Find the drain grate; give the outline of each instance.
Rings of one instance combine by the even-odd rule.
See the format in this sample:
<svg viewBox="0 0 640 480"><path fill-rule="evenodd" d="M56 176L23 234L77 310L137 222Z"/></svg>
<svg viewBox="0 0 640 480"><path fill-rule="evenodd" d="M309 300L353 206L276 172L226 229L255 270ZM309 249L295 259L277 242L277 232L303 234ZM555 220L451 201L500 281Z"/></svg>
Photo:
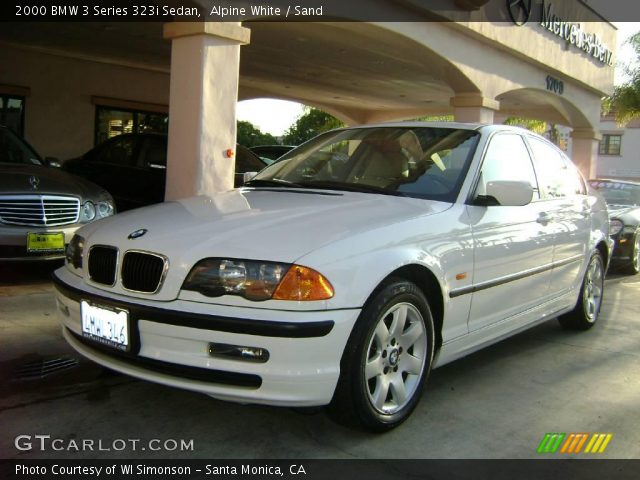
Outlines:
<svg viewBox="0 0 640 480"><path fill-rule="evenodd" d="M59 357L61 358L45 359L39 359L26 362L16 368L16 378L25 380L32 379L41 379L57 372L70 369L78 365L78 360L71 357Z"/></svg>

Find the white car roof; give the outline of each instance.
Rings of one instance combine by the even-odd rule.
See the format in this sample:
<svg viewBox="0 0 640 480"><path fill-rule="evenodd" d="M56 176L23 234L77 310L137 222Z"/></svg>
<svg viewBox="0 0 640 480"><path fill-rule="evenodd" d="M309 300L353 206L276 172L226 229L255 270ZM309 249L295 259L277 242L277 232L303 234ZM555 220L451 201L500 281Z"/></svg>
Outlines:
<svg viewBox="0 0 640 480"><path fill-rule="evenodd" d="M344 127L344 129L361 128L397 127L419 127L442 128L447 128L482 131L486 133L494 131L509 131L538 135L521 127L498 124L470 123L454 122L436 122L414 121L401 121L399 122L388 122L372 124L356 125L348 127Z"/></svg>

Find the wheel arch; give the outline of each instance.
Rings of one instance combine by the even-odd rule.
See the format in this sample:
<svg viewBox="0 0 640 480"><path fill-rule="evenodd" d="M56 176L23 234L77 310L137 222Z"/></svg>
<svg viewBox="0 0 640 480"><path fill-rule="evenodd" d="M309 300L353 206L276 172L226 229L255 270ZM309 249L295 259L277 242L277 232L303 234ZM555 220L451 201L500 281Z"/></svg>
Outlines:
<svg viewBox="0 0 640 480"><path fill-rule="evenodd" d="M596 250L599 251L599 252L602 257L603 262L605 267L605 273L608 268L610 259L610 253L609 248L607 244L604 240L601 240L596 246Z"/></svg>
<svg viewBox="0 0 640 480"><path fill-rule="evenodd" d="M442 345L442 332L444 316L444 298L442 288L435 274L425 266L417 264L409 264L398 268L387 275L378 285L369 298L374 296L383 286L393 279L401 278L412 282L418 286L428 301L434 323L435 343L435 350L439 350Z"/></svg>

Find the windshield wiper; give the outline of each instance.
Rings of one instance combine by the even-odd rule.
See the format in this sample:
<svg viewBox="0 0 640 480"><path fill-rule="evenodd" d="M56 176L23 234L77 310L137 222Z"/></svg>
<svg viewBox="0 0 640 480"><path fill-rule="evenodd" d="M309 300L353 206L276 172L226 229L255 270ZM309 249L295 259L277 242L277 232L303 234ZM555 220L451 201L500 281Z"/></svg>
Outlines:
<svg viewBox="0 0 640 480"><path fill-rule="evenodd" d="M333 190L366 193L375 193L394 196L406 196L404 193L396 191L389 190L385 188L364 184L358 184L342 182L328 181L308 181L299 183L298 186L306 188L311 188Z"/></svg>
<svg viewBox="0 0 640 480"><path fill-rule="evenodd" d="M390 190L380 187L370 185L331 181L308 181L296 183L281 179L257 179L246 182L243 186L252 187L273 187L296 188L328 190L346 191L364 193L374 193L395 196L406 196L404 193Z"/></svg>
<svg viewBox="0 0 640 480"><path fill-rule="evenodd" d="M292 187L303 188L305 187L303 185L292 182L286 180L278 179L255 179L247 182L242 186L255 187L283 187L288 188Z"/></svg>

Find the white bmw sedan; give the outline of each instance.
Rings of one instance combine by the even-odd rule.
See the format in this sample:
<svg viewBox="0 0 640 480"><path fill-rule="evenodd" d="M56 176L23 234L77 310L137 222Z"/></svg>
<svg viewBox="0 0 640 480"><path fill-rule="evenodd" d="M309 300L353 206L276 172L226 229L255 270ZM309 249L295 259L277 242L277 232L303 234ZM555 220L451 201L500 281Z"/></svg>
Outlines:
<svg viewBox="0 0 640 480"><path fill-rule="evenodd" d="M201 196L135 210L81 228L68 247L66 265L55 272L59 316L67 342L81 354L102 365L139 378L239 402L287 406L328 406L338 417L381 432L404 422L418 403L429 371L546 320L558 318L563 327L583 330L592 327L598 319L611 247L606 204L587 185L571 161L551 143L527 131L511 127L444 123L400 123L342 129L325 133L288 153L241 188L207 197Z"/></svg>

